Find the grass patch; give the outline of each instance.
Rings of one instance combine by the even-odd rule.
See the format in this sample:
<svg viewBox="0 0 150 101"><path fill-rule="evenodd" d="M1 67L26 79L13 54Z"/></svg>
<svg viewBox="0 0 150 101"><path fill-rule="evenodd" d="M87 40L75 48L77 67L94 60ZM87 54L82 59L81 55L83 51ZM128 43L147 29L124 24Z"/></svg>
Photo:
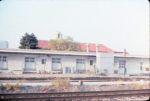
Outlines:
<svg viewBox="0 0 150 101"><path fill-rule="evenodd" d="M142 82L138 81L140 82L136 84L130 84L126 85L129 87L127 88L134 89L150 89L150 82Z"/></svg>
<svg viewBox="0 0 150 101"><path fill-rule="evenodd" d="M22 83L19 81L14 84L7 83L6 85L1 84L0 87L0 91L20 91L21 89Z"/></svg>
<svg viewBox="0 0 150 101"><path fill-rule="evenodd" d="M54 78L56 79L52 80L52 85L59 88L65 87L69 87L70 85L70 79L68 78Z"/></svg>

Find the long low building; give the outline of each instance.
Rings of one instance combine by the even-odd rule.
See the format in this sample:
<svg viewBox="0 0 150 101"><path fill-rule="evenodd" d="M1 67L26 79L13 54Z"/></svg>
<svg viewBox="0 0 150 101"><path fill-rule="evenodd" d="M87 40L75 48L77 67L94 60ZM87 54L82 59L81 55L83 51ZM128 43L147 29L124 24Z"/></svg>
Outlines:
<svg viewBox="0 0 150 101"><path fill-rule="evenodd" d="M114 74L112 73L125 74L135 74L146 73L150 73L149 59L150 59L148 56L135 56L127 54L126 55L122 54L111 53L103 52L81 52L61 51L55 51L45 50L39 49L41 50L21 49L5 49L1 48L0 51L0 73L16 73L14 72L18 71L21 73L61 73L65 74L70 73L87 73L87 72L100 74L101 73L107 73Z"/></svg>

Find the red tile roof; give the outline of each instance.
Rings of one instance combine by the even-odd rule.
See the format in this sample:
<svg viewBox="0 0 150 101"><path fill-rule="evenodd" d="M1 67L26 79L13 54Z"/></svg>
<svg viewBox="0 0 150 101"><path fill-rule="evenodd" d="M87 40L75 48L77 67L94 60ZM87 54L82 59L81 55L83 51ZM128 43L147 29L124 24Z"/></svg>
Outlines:
<svg viewBox="0 0 150 101"><path fill-rule="evenodd" d="M87 51L87 50L86 47L87 49L87 44L85 43L80 43L80 51Z"/></svg>
<svg viewBox="0 0 150 101"><path fill-rule="evenodd" d="M41 48L47 48L48 46L48 41L46 40L38 40L38 47Z"/></svg>
<svg viewBox="0 0 150 101"><path fill-rule="evenodd" d="M92 43L90 43L88 44L89 52L96 52L96 44Z"/></svg>
<svg viewBox="0 0 150 101"><path fill-rule="evenodd" d="M115 52L111 49L102 44L99 44L98 47L98 51L105 52L112 53Z"/></svg>
<svg viewBox="0 0 150 101"><path fill-rule="evenodd" d="M100 52L104 52L111 53L116 52L111 49L102 44L98 44L98 51ZM41 48L47 48L48 46L48 41L46 40L38 40L38 47ZM88 51L91 52L96 52L96 44L94 43L89 43L88 46ZM78 51L87 51L87 43L80 43L80 50Z"/></svg>

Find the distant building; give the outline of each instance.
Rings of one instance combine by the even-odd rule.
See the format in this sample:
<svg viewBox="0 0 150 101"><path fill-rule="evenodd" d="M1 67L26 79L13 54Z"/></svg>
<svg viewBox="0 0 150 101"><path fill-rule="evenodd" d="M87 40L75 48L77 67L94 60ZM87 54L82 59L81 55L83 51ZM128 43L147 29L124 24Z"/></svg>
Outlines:
<svg viewBox="0 0 150 101"><path fill-rule="evenodd" d="M0 48L8 48L8 41L0 41Z"/></svg>
<svg viewBox="0 0 150 101"><path fill-rule="evenodd" d="M103 73L114 74L112 73L119 74L125 74L123 73L129 74L133 74L150 73L149 60L150 59L148 56L128 55L130 54L123 55L125 54L119 54L104 52L82 52L62 51L41 50L25 49L2 49L4 48L0 49L0 73L14 73L15 71L19 71L22 73L39 73L43 72L50 73L59 73L68 74L66 73L72 74L87 73L87 72L100 74Z"/></svg>

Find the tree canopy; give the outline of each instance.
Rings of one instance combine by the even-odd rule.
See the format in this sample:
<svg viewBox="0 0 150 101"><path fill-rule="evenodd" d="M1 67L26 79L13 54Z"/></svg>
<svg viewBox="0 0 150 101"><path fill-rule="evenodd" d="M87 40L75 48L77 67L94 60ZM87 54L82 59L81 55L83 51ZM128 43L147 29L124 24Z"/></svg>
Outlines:
<svg viewBox="0 0 150 101"><path fill-rule="evenodd" d="M31 34L25 33L24 37L23 35L20 41L20 45L19 48L24 49L37 49L38 47L37 48L38 41L36 37L33 33Z"/></svg>
<svg viewBox="0 0 150 101"><path fill-rule="evenodd" d="M49 40L48 47L48 49L55 50L59 50L72 51L78 51L80 47L79 45L80 44L72 40L74 39L70 37L65 38L67 39L57 39Z"/></svg>

